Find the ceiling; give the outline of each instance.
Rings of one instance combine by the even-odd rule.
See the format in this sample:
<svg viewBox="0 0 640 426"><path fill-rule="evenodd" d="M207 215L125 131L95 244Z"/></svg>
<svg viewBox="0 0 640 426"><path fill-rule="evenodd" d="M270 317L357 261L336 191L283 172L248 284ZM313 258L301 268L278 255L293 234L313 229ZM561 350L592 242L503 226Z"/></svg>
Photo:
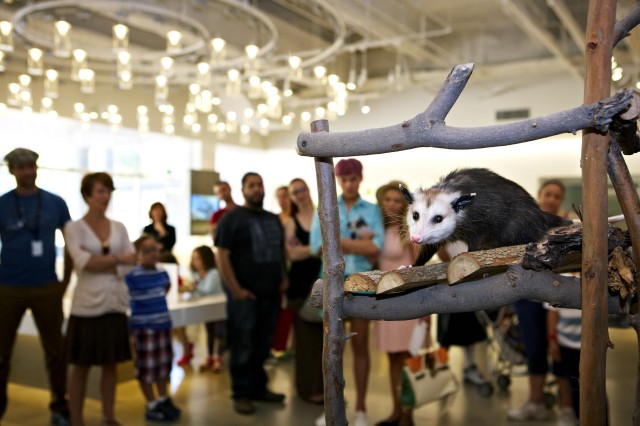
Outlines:
<svg viewBox="0 0 640 426"><path fill-rule="evenodd" d="M72 44L88 51L90 66L95 69L97 84L115 85L115 55L110 50L113 23L124 23L130 27L129 46L134 64L134 85L152 87L158 72L157 60L166 53L165 33L173 28L183 32L183 49L174 54L176 69L170 82L173 90L185 90L197 77L195 63L209 58L208 40L221 36L228 42L225 61L212 63L211 89L222 94L228 68L243 66L245 44L260 46L258 74L280 88L291 86L294 95L282 98L282 111L299 114L301 109L325 105L331 98L326 81L314 77L312 68L324 64L328 74L336 74L343 83L354 79L358 88L348 92L350 105L416 86L438 87L449 70L458 63L476 63L474 82L484 82L496 91L507 91L515 84L533 84L551 74L567 74L581 80L584 66L583 51L588 2L583 0L550 0L544 1L510 0L261 0L244 1L224 0L139 0L132 2L106 0L46 1L5 0L0 6L0 18L14 22L15 51L7 56L5 79L25 72L26 47L50 47L52 22L63 18L73 26ZM623 78L615 84L635 84L640 70L640 35L632 34L615 51L616 61L624 69ZM45 65L59 70L61 80L67 79L70 71L69 60L45 52ZM220 110L238 109L256 103L244 93L236 100L224 95ZM293 75L287 60L293 55L301 57L303 72ZM618 4L619 18L637 5L633 0L621 0Z"/></svg>

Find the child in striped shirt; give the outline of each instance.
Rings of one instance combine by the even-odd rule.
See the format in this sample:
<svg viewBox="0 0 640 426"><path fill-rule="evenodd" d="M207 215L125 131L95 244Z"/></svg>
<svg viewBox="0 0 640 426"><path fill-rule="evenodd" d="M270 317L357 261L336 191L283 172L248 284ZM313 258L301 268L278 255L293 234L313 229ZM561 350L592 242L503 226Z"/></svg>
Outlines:
<svg viewBox="0 0 640 426"><path fill-rule="evenodd" d="M173 356L171 336L172 325L166 300L166 294L170 285L170 279L167 272L157 267L159 248L153 236L145 234L133 243L138 256L138 265L124 277L129 290L130 298L130 311L129 326L134 346L135 374L147 402L145 417L147 420L164 421L173 421L178 419L181 411L173 403L168 394L168 386Z"/></svg>

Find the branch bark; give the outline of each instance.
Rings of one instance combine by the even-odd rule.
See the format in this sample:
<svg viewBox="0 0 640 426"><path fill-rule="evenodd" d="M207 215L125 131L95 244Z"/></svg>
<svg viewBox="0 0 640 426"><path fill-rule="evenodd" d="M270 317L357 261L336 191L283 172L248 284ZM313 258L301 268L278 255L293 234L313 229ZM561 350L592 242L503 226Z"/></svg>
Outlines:
<svg viewBox="0 0 640 426"><path fill-rule="evenodd" d="M562 276L549 271L536 271L526 270L519 266L510 266L505 273L475 281L462 283L455 286L440 284L407 292L380 297L361 295L347 295L344 299L344 316L377 320L408 320L435 313L446 313L465 312L497 308L524 299L544 300L555 306L581 309L580 287L580 278ZM608 297L608 313L628 313L630 300L623 299L616 295ZM322 307L318 303L321 297L323 287L320 280L314 285L310 302L311 306Z"/></svg>
<svg viewBox="0 0 640 426"><path fill-rule="evenodd" d="M517 246L503 247L496 249L461 253L454 257L449 263L447 271L447 281L451 285L481 277L485 274L490 275L494 275L505 270L511 265L521 264L527 245L523 244Z"/></svg>
<svg viewBox="0 0 640 426"><path fill-rule="evenodd" d="M583 168L583 239L582 262L582 284L583 298L581 347L590 349L581 351L580 362L580 417L582 425L602 425L606 423L606 397L605 390L606 368L606 351L608 346L607 287L607 185L606 169L610 138L607 134L598 133L595 129L588 129L583 132L581 164ZM615 21L616 0L590 0L589 5L585 56L586 60L585 91L584 103L590 103L609 95L611 88L611 59L614 42L613 28Z"/></svg>
<svg viewBox="0 0 640 426"><path fill-rule="evenodd" d="M343 426L348 424L346 414L344 397L343 356L345 336L342 319L344 294L343 290L344 268L344 262L339 237L339 220L333 159L323 157L315 159L319 198L318 216L320 220L323 245L323 261L325 278L323 296L324 315L323 324L324 337L323 342L323 360L322 365L324 381L325 415L327 426ZM324 120L319 120L311 123L312 132L329 132L328 121Z"/></svg>
<svg viewBox="0 0 640 426"><path fill-rule="evenodd" d="M536 118L503 125L469 128L448 127L441 118L452 105L451 98L457 98L464 85L457 81L451 82L451 75L461 76L458 67L468 67L469 63L455 67L448 77L444 87L426 111L400 124L382 128L348 132L322 133L300 133L297 142L297 150L300 155L318 157L342 157L367 155L406 150L421 147L431 147L451 149L474 149L510 145L543 138L563 133L575 133L581 129L596 128L605 132L615 116L628 107L633 94L633 89L622 90L612 97L568 110ZM434 112L435 117L427 116L427 112Z"/></svg>
<svg viewBox="0 0 640 426"><path fill-rule="evenodd" d="M608 157L607 171L612 183L619 203L622 209L629 232L631 241L634 248L633 253L635 263L640 267L640 199L624 159L616 142L612 141L609 148Z"/></svg>

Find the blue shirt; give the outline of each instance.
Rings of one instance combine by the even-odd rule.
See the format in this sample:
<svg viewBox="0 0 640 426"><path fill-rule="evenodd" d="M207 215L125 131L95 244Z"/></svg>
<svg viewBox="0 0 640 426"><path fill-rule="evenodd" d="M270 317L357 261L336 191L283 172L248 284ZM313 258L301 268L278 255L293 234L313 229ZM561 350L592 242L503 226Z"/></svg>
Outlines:
<svg viewBox="0 0 640 426"><path fill-rule="evenodd" d="M384 231L384 226L381 212L378 206L363 200L359 198L347 214L347 209L342 196L338 196L338 205L340 224L340 238L349 239L359 239L359 233L367 227L374 235L373 242L381 251L383 247ZM357 254L344 254L345 268L345 275L361 272L370 271L373 266L365 256ZM316 210L312 223L309 241L310 250L312 254L318 255L322 244L322 239L319 218Z"/></svg>
<svg viewBox="0 0 640 426"><path fill-rule="evenodd" d="M13 190L6 193L0 197L0 240L1 244L0 259L0 285L5 285L19 287L34 287L58 281L55 269L56 254L55 239L55 229L62 229L65 223L70 220L68 207L62 198L44 190L40 189L35 193L27 196L19 195ZM34 255L33 248L33 241L42 241L42 255Z"/></svg>
<svg viewBox="0 0 640 426"><path fill-rule="evenodd" d="M166 271L158 269L146 269L140 266L137 266L125 276L125 281L129 289L131 311L129 321L129 328L137 329L168 330L172 328L171 320L166 299L166 293L167 289L170 284L170 279Z"/></svg>

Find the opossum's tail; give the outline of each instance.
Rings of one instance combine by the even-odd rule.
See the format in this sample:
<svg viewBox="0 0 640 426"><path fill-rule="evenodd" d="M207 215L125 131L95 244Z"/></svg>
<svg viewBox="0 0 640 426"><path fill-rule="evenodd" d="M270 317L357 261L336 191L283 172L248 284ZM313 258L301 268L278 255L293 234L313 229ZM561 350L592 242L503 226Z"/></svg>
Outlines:
<svg viewBox="0 0 640 426"><path fill-rule="evenodd" d="M545 212L542 213L544 213L546 222L549 229L557 227L570 225L573 224L573 221L569 219L562 218L562 217Z"/></svg>

